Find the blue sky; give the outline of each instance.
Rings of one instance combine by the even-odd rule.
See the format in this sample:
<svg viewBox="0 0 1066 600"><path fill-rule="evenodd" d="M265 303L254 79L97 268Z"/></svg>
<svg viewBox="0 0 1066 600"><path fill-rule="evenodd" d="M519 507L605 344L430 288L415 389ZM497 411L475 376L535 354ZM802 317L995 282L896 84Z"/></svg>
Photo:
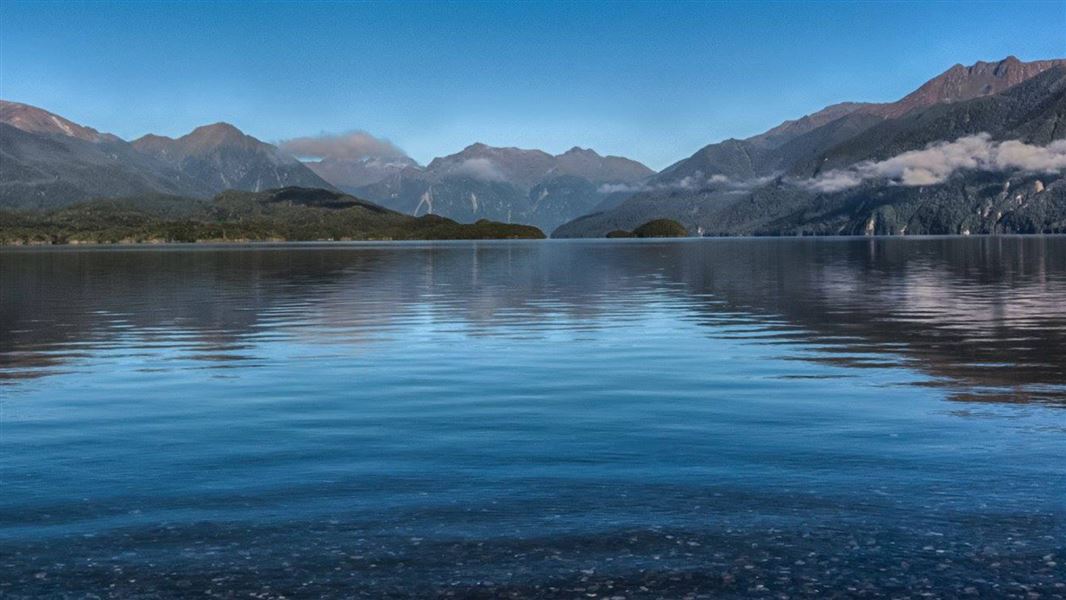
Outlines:
<svg viewBox="0 0 1066 600"><path fill-rule="evenodd" d="M478 3L116 2L68 3L4 1L0 6L0 97L37 105L79 122L131 139L148 132L179 136L198 125L224 120L265 141L359 129L390 139L422 163L475 142L563 151L574 145L629 156L659 169L716 140L752 135L783 121L843 100L894 100L953 64L997 59L1013 54L1025 60L1066 56L1066 0L1043 2L878 2Z"/></svg>

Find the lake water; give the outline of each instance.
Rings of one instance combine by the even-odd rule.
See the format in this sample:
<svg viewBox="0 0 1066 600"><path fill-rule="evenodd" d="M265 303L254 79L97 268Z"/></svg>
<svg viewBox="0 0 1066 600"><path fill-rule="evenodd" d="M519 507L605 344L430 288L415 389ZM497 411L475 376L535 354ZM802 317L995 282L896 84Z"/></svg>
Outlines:
<svg viewBox="0 0 1066 600"><path fill-rule="evenodd" d="M9 250L0 251L0 596L203 597L468 597L903 596L1066 597L1066 238L1000 237L943 239L574 241Z"/></svg>

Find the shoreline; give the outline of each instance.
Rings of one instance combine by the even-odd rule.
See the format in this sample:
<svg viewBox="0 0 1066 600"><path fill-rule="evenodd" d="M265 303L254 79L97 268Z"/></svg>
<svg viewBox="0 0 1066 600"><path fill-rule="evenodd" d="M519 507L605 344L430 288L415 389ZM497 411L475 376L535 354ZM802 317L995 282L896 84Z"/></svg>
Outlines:
<svg viewBox="0 0 1066 600"><path fill-rule="evenodd" d="M1066 232L1049 233L954 234L906 235L832 235L782 236L760 235L665 237L657 238L616 238L594 237L556 238L482 238L400 239L390 238L368 239L311 240L253 239L199 240L192 242L157 240L105 242L79 240L61 243L43 241L27 242L0 242L0 250L10 249L75 248L149 248L240 247L349 246L455 244L474 242L487 243L554 243L571 242L617 244L638 244L672 242L691 243L709 241L833 241L969 239L980 240L1009 238L1013 239L1066 237Z"/></svg>

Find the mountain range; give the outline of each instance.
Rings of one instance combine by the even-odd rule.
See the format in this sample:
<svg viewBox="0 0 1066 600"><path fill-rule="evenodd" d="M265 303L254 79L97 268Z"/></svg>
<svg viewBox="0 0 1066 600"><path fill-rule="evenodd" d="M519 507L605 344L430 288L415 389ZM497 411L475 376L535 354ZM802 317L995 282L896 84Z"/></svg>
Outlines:
<svg viewBox="0 0 1066 600"><path fill-rule="evenodd" d="M40 209L56 208L91 199L160 194L205 198L228 189L255 191L292 186L333 189L331 185L295 158L224 123L201 127L177 139L149 134L132 142L72 122L42 109L14 102L0 100L0 207Z"/></svg>
<svg viewBox="0 0 1066 600"><path fill-rule="evenodd" d="M0 100L0 207L27 209L52 209L91 199L163 194L205 199L225 190L259 191L290 186L341 190L415 216L435 214L469 224L484 219L531 224L547 230L587 213L610 194L599 189L602 185L636 183L655 174L639 162L576 147L556 156L540 151L472 144L460 152L435 159L426 167L392 150L381 156L327 156L303 162L286 150L259 140L224 122L203 126L177 138L149 134L129 142L68 120L38 107Z"/></svg>
<svg viewBox="0 0 1066 600"><path fill-rule="evenodd" d="M616 156L601 156L593 150L575 147L556 156L539 150L494 147L477 142L454 154L434 159L426 167L408 166L369 185L345 189L356 195L396 210L414 215L441 214L462 222L470 222L484 218L508 222L522 222L550 231L559 225L591 211L609 195L601 187L613 184L635 184L653 175L653 171L639 162Z"/></svg>
<svg viewBox="0 0 1066 600"><path fill-rule="evenodd" d="M0 100L0 209L52 210L93 199L167 195L206 200L226 190L260 191L284 187L317 188L343 193L413 216L433 214L468 223L484 219L534 225L559 237L599 236L661 218L677 220L690 232L708 235L772 234L957 233L1066 230L1066 183L1060 181L1066 166L1066 59L1026 62L1010 57L1000 61L954 66L897 101L886 103L844 102L782 124L752 137L713 143L657 173L637 161L577 147L560 154L477 143L422 166L389 143L358 138L337 152L311 138L268 144L224 123L206 125L176 139L150 134L129 142L30 105Z"/></svg>
<svg viewBox="0 0 1066 600"><path fill-rule="evenodd" d="M1066 231L1065 185L1059 180L1066 167L1066 147L1060 147L1066 135L1066 60L1026 62L1010 57L998 62L953 67L895 103L840 103L744 140L732 139L707 146L649 179L620 204L567 223L552 234L556 237L602 236L611 231L631 228L655 218L675 219L691 231L707 235L888 234ZM1030 164L994 164L1002 145L1021 154L1044 155ZM1040 188L1038 200L1019 190Z"/></svg>

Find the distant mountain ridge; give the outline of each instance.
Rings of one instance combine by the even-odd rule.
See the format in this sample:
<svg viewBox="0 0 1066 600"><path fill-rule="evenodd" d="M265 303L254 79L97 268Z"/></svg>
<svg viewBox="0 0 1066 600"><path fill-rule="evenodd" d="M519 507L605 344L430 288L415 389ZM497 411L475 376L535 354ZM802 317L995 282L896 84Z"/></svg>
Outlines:
<svg viewBox="0 0 1066 600"><path fill-rule="evenodd" d="M377 183L408 168L421 169L416 161L408 157L387 157L367 156L358 159L344 158L324 158L303 163L310 169L323 179L329 182L339 189L350 190Z"/></svg>
<svg viewBox="0 0 1066 600"><path fill-rule="evenodd" d="M0 152L5 160L0 167L0 206L36 209L49 209L95 198L171 195L206 198L226 190L259 191L293 186L345 190L412 215L437 214L469 223L484 219L535 224L549 229L587 212L611 194L599 191L600 184L633 183L655 174L641 163L617 156L602 156L590 149L576 147L556 156L540 151L472 144L459 153L435 159L424 168L392 147L389 156L327 157L305 162L271 144L265 143L224 122L202 126L178 138L149 134L128 142L24 103L0 102Z"/></svg>
<svg viewBox="0 0 1066 600"><path fill-rule="evenodd" d="M593 150L574 147L556 156L540 150L530 150L511 147L495 147L475 142L456 154L436 158L424 169L429 177L441 179L456 173L478 175L490 179L495 176L520 186L529 187L555 176L570 175L584 178L594 183L630 183L642 180L655 172L637 161L617 156L602 156ZM480 171L470 166L470 161L488 160L494 171Z"/></svg>
<svg viewBox="0 0 1066 600"><path fill-rule="evenodd" d="M437 214L463 222L472 222L484 218L506 222L527 223L548 231L569 220L588 212L611 194L600 187L610 184L634 184L653 176L655 172L639 162L616 156L602 156L593 150L575 147L556 156L540 150L492 146L475 142L456 154L435 158L424 168L413 166L399 170L373 184L349 189L353 193L399 211L414 215Z"/></svg>

